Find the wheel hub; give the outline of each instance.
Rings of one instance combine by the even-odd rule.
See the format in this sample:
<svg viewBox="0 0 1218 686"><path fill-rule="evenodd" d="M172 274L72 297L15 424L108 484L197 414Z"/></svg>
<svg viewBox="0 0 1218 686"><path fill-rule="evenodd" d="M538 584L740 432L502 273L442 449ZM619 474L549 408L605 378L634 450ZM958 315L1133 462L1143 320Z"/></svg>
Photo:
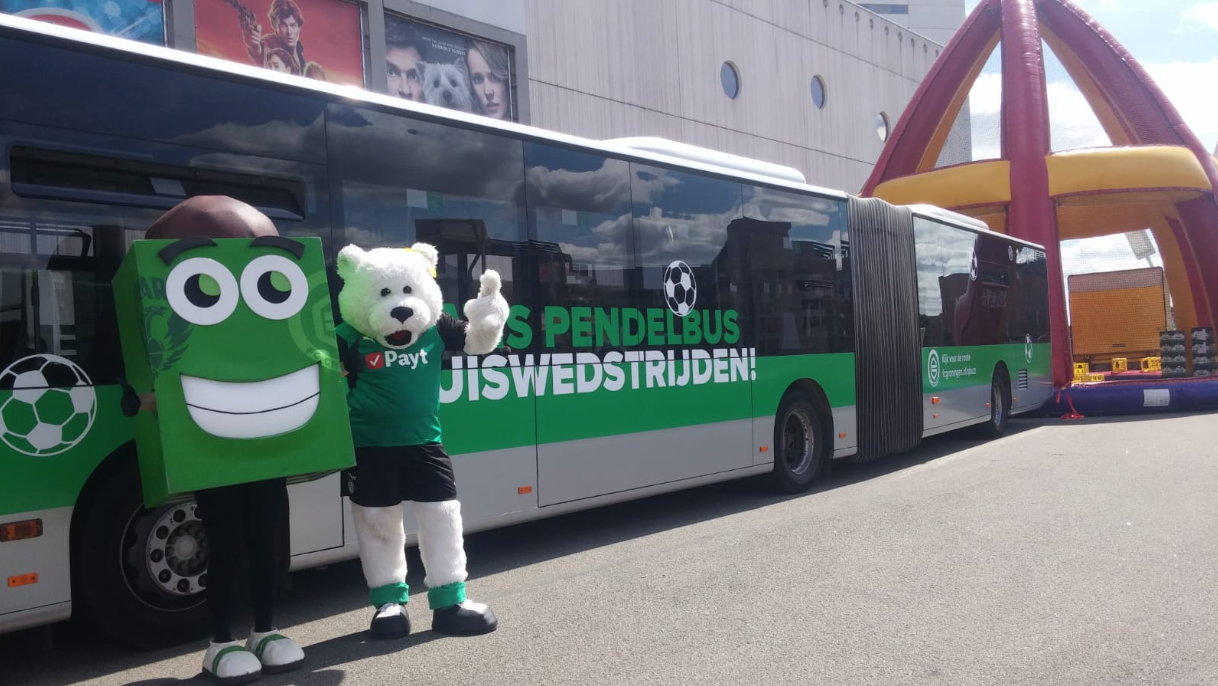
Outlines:
<svg viewBox="0 0 1218 686"><path fill-rule="evenodd" d="M180 610L203 601L199 594L206 589L206 574L210 551L204 527L194 502L185 502L151 510L141 509L134 514L128 527L127 540L123 554L125 577L132 592L144 603L160 610Z"/></svg>
<svg viewBox="0 0 1218 686"><path fill-rule="evenodd" d="M783 436L783 453L782 457L788 464L792 473L798 475L803 474L811 467L814 448L811 420L802 410L796 409L791 412L784 423Z"/></svg>

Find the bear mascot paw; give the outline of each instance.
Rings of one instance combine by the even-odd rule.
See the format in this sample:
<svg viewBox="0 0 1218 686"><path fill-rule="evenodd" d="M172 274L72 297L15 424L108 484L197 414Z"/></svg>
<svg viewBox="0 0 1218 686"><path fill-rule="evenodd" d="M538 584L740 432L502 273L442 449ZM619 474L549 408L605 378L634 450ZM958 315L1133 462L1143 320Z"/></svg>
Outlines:
<svg viewBox="0 0 1218 686"><path fill-rule="evenodd" d="M464 321L442 312L443 298L435 276L439 252L431 245L419 242L408 248L378 248L367 250L347 245L338 255L338 271L343 283L338 300L343 322L336 328L345 371L357 466L348 472L347 481L362 565L374 612L370 633L377 638L394 638L410 634L403 520L404 504L410 502L419 525L418 544L424 567L434 632L470 636L496 630L498 621L488 606L465 599L466 564L461 513L451 461L444 450L438 416L442 359L445 351L474 355L488 354L499 346L509 312L498 273L488 269L481 277L479 296L464 303Z"/></svg>

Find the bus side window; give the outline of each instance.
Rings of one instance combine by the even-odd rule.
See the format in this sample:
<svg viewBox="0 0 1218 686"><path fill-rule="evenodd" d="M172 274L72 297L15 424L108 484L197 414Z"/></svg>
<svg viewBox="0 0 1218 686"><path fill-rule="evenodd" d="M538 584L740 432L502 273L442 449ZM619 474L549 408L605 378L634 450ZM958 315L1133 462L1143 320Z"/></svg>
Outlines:
<svg viewBox="0 0 1218 686"><path fill-rule="evenodd" d="M746 184L744 191L744 214L747 219L748 255L760 355L771 355L853 352L853 314L845 203L839 200L815 197Z"/></svg>
<svg viewBox="0 0 1218 686"><path fill-rule="evenodd" d="M110 281L134 235L141 234L152 213L136 211L129 214L149 216L131 221L102 210L95 212L15 212L7 208L0 211L0 334L0 368L12 367L17 371L54 357L63 358L79 367L78 378L44 376L50 386L82 383L111 384L122 372Z"/></svg>
<svg viewBox="0 0 1218 686"><path fill-rule="evenodd" d="M480 275L489 268L500 273L503 295L511 305L532 307L534 298L525 220L523 142L487 133L410 119L403 116L343 105L330 105L327 116L327 136L332 176L340 190L342 238L336 237L336 247L352 243L366 249L389 246L406 247L418 241L435 245L440 254L437 277L446 302L460 318L464 302L478 295ZM503 344L513 349L525 347L527 341L508 328Z"/></svg>
<svg viewBox="0 0 1218 686"><path fill-rule="evenodd" d="M609 331L605 321L620 321L614 311L635 306L633 295L631 198L628 162L531 142L525 146L529 230L537 267L539 306L566 310L552 322L543 321L545 341L556 351L622 349L620 329ZM571 319L578 317L583 322L593 321L587 330Z"/></svg>
<svg viewBox="0 0 1218 686"><path fill-rule="evenodd" d="M639 307L648 311L670 311L674 318L685 318L695 311L704 347L733 344L729 311L735 311L737 323L748 317L739 257L740 243L732 239L741 215L741 187L738 183L698 174L639 164L631 164L631 184L637 259L642 278ZM692 272L692 294L684 289L683 270ZM667 345L665 341L649 337L643 342L652 347ZM740 345L747 345L750 339L747 331L741 330L739 334Z"/></svg>
<svg viewBox="0 0 1218 686"><path fill-rule="evenodd" d="M966 314L973 270L972 264L976 248L977 234L916 216L914 220L915 256L917 267L919 314L920 324L927 332L923 343L924 347L965 345L962 335L968 325Z"/></svg>

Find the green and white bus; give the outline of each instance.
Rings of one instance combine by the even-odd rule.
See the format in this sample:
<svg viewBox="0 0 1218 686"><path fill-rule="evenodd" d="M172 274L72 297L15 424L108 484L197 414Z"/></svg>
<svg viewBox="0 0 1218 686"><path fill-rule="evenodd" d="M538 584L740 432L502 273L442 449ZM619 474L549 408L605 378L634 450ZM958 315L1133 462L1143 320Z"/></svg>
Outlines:
<svg viewBox="0 0 1218 686"><path fill-rule="evenodd" d="M501 350L488 356L446 358L442 417L469 532L726 480L763 475L785 492L807 491L831 459L870 460L913 448L927 435L976 425L1000 436L1010 415L1038 408L1051 394L1046 260L1042 249L992 232L975 220L927 207L902 207L807 185L794 170L658 140L592 141L193 55L13 18L0 18L0 369L0 579L0 633L83 614L105 633L145 648L187 640L205 620L206 547L192 501L142 507L130 422L120 411L122 373L110 281L128 248L158 216L188 195L228 194L257 206L288 236L320 236L331 264L342 245L379 246L431 241L443 255L437 277L450 304L472 297L484 267L499 270L512 312ZM354 558L357 550L341 474L291 484L290 551L293 570Z"/></svg>

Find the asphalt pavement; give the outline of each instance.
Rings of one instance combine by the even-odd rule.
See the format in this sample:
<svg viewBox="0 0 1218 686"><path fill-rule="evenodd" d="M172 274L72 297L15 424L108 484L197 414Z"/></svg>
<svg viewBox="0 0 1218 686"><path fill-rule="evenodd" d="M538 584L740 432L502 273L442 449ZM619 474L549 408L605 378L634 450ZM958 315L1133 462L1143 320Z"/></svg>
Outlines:
<svg viewBox="0 0 1218 686"><path fill-rule="evenodd" d="M723 484L469 536L470 597L493 606L501 627L488 637L452 638L433 635L417 552L410 553L414 635L402 641L373 642L365 634L371 615L358 561L297 573L276 617L282 629L305 646L308 666L292 674L263 677L259 685L446 684L501 685L638 684L1038 684L1218 684L1218 415L1016 421L1012 435L995 442L955 435L930 439L918 451L865 465L840 464L811 494L775 496L752 482ZM0 685L131 684L146 686L210 683L198 674L205 642L141 654L115 647L70 624L0 638Z"/></svg>

